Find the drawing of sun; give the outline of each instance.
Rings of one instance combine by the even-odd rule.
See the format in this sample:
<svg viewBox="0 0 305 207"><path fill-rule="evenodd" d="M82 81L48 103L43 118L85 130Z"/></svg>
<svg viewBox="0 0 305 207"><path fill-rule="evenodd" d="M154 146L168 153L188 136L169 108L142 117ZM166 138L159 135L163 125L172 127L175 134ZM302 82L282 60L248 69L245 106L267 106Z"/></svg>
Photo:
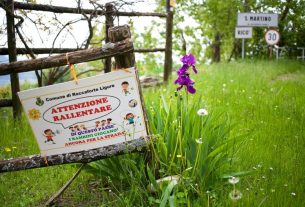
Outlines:
<svg viewBox="0 0 305 207"><path fill-rule="evenodd" d="M41 116L41 115L40 111L34 108L29 110L28 109L28 113L29 119L35 120L39 120Z"/></svg>

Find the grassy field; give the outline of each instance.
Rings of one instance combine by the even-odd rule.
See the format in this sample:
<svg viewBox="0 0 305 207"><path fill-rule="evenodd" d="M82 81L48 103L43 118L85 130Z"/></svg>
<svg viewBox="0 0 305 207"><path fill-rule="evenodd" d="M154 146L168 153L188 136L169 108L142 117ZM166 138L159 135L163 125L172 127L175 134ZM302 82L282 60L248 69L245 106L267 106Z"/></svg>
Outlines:
<svg viewBox="0 0 305 207"><path fill-rule="evenodd" d="M246 62L225 63L199 67L199 75L191 75L196 81L195 87L198 92L194 95L175 95L175 85L171 84L165 87L144 90L144 96L152 132L160 138L149 155L128 155L97 163L81 173L64 195L61 201L62 206L209 206L305 206L304 196L305 190L305 87L305 65L299 62L285 60L276 62L250 60ZM34 206L41 205L69 179L77 169L75 165L62 166L0 174L0 206ZM2 109L0 113L0 155L1 159L40 153L27 123L24 119L19 123L14 123L9 116L10 113ZM241 178L235 187L242 193L242 198L235 203L228 197L233 186L227 182L227 175L234 172L251 172ZM149 183L155 183L155 178L179 174L181 178L177 185L172 182L160 187L154 185L157 192L146 190ZM197 110L201 108L206 108L210 114L206 117L198 117ZM102 173L101 168L115 165L119 170L115 170ZM149 167L145 164L148 156Z"/></svg>

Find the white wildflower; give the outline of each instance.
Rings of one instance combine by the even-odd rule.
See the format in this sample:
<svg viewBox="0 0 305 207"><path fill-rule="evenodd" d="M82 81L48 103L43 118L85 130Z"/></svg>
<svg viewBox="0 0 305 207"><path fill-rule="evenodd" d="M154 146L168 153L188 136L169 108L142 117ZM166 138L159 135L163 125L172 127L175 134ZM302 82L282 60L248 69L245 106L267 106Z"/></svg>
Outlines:
<svg viewBox="0 0 305 207"><path fill-rule="evenodd" d="M201 116L207 116L208 115L208 111L205 109L199 109L197 112L198 115Z"/></svg>
<svg viewBox="0 0 305 207"><path fill-rule="evenodd" d="M201 144L203 143L202 138L197 139L196 140L195 139L196 143Z"/></svg>
<svg viewBox="0 0 305 207"><path fill-rule="evenodd" d="M230 199L234 201L240 200L242 197L242 193L238 190L234 190L230 192L229 195Z"/></svg>
<svg viewBox="0 0 305 207"><path fill-rule="evenodd" d="M230 182L228 183L231 183L233 185L237 184L239 182L239 178L237 177L231 176L228 181Z"/></svg>
<svg viewBox="0 0 305 207"><path fill-rule="evenodd" d="M296 196L296 193L292 192L291 194L292 196Z"/></svg>

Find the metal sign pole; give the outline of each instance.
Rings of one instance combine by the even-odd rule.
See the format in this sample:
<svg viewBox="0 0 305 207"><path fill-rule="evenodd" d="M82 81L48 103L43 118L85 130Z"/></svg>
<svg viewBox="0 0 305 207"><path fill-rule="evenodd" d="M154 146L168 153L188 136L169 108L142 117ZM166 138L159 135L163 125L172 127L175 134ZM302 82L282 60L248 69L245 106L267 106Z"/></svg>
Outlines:
<svg viewBox="0 0 305 207"><path fill-rule="evenodd" d="M242 60L244 60L245 52L245 40L246 39L242 38Z"/></svg>

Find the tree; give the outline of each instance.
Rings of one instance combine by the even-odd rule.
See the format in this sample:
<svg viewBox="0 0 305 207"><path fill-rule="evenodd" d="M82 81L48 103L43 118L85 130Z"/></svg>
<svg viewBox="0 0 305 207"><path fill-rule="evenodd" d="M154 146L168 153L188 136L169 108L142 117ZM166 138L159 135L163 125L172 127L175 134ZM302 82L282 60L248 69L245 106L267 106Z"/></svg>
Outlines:
<svg viewBox="0 0 305 207"><path fill-rule="evenodd" d="M178 0L174 18L174 48L178 54L186 53L185 51L194 53L201 60L206 60L210 59L214 62L218 62L224 59L239 58L241 51L241 41L235 39L234 35L237 19L237 12L268 13L270 12L279 14L279 31L281 35L279 46L284 46L290 48L290 55L295 55L296 47L305 45L304 37L305 35L305 2L301 0L289 0L285 1L277 0L228 0L224 1L212 0L198 0L194 1L188 0ZM248 40L246 45L248 53L255 57L259 57L265 55L267 45L264 39L264 35L267 29L262 27L255 27L253 30L253 38ZM164 4L165 0L156 0L160 5L159 10ZM184 45L186 42L186 48Z"/></svg>

